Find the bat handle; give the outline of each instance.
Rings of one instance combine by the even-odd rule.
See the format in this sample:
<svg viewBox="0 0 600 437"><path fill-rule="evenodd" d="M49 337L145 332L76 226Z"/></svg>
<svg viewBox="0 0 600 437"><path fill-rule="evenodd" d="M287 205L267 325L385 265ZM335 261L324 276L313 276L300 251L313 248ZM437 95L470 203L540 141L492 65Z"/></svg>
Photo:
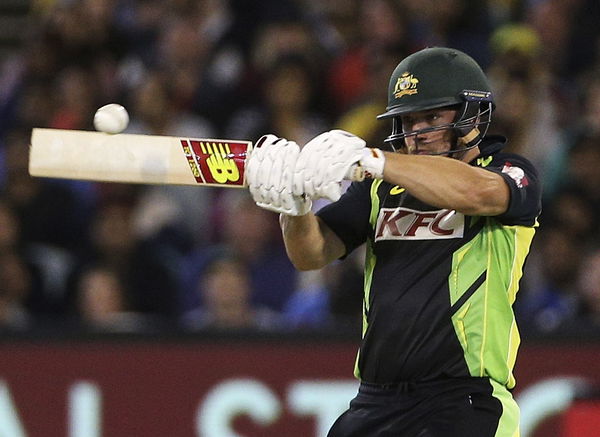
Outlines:
<svg viewBox="0 0 600 437"><path fill-rule="evenodd" d="M361 166L359 162L357 162L352 165L345 174L344 179L352 181L363 181L365 178L365 170L363 166Z"/></svg>

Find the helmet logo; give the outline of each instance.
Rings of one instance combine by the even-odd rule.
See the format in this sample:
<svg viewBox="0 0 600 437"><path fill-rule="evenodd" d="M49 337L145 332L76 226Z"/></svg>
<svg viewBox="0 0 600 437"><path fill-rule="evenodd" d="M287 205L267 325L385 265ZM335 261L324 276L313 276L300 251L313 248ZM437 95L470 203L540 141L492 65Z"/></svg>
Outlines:
<svg viewBox="0 0 600 437"><path fill-rule="evenodd" d="M412 95L418 93L417 85L420 81L408 72L404 72L397 80L394 90L394 98L400 98L405 95Z"/></svg>

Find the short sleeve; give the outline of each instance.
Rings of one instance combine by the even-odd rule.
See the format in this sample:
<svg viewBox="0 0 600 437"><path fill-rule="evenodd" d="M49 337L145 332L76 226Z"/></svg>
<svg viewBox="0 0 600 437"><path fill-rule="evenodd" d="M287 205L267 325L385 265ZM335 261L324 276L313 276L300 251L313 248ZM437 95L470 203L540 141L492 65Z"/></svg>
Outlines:
<svg viewBox="0 0 600 437"><path fill-rule="evenodd" d="M493 163L485 169L498 173L503 177L509 188L510 192L510 200L508 210L496 218L505 225L514 225L533 226L541 211L541 201L542 187L536 169L530 161L523 157L511 154L502 154L495 158Z"/></svg>
<svg viewBox="0 0 600 437"><path fill-rule="evenodd" d="M344 244L346 249L346 255L365 242L370 231L369 219L370 211L370 188L373 180L368 180L361 182L353 182L348 189L338 201L327 205L319 210L316 215L339 237Z"/></svg>

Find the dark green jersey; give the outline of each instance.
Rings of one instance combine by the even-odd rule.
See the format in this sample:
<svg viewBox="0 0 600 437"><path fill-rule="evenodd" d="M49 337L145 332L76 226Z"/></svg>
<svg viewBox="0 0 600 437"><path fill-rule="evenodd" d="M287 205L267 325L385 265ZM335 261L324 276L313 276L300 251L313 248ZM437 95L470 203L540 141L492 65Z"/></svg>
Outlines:
<svg viewBox="0 0 600 437"><path fill-rule="evenodd" d="M480 156L471 163L502 175L510 188L510 206L502 216L489 217L467 216L452 210L445 210L425 204L400 187L378 180L353 183L340 200L321 209L318 214L345 244L347 253L366 242L365 282L363 338L357 361L356 376L365 381L380 383L429 380L443 377L488 376L510 388L514 386L512 371L519 342L519 336L512 309L526 256L534 234L541 203L541 190L534 167L524 157L500 152L505 140L497 137L483 141Z"/></svg>

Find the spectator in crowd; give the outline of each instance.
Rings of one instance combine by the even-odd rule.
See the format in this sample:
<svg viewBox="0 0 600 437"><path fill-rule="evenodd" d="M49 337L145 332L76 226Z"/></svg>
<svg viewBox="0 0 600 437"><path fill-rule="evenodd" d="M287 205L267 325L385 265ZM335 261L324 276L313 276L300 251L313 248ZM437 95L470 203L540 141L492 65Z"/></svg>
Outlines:
<svg viewBox="0 0 600 437"><path fill-rule="evenodd" d="M552 0L550 1L539 1L529 2L525 18L533 27L540 39L542 54L545 63L551 70L554 74L559 74L567 55L570 26L574 25L571 21L574 16L580 2L576 1L560 1Z"/></svg>
<svg viewBox="0 0 600 437"><path fill-rule="evenodd" d="M141 314L130 311L130 306L128 299L130 295L127 290L127 281L122 278L120 272L113 267L98 264L89 266L82 272L78 280L76 292L76 315L84 328L96 331L117 332L145 332L152 326L156 329L150 318L144 318Z"/></svg>
<svg viewBox="0 0 600 437"><path fill-rule="evenodd" d="M37 261L42 257L35 257L41 252L36 245L22 241L21 226L17 213L8 199L0 197L0 252L7 264L4 268L7 275L5 284L6 288L4 295L7 313L19 314L18 319L23 322L30 319L29 315L33 314L39 318L43 314L53 307L52 303L60 300L60 295L52 296L52 291L62 292L60 286L53 289L47 285L51 281L43 276L48 276L49 271L44 269L47 264ZM19 292L9 291L19 288ZM41 251L45 256L49 254Z"/></svg>
<svg viewBox="0 0 600 437"><path fill-rule="evenodd" d="M0 250L20 250L20 224L16 214L8 200L0 197Z"/></svg>
<svg viewBox="0 0 600 437"><path fill-rule="evenodd" d="M581 258L580 251L576 241L572 238L559 227L546 227L544 233L540 233L538 240L534 245L528 261L528 274L524 279L524 289L515 304L516 313L523 330L532 329L543 332L550 332L556 330L564 321L573 317L577 311L579 300L576 288L576 279L578 275Z"/></svg>
<svg viewBox="0 0 600 437"><path fill-rule="evenodd" d="M363 247L342 261L338 261L327 266L320 270L302 272L299 277L299 285L284 306L282 316L284 325L292 329L334 329L338 327L353 329L358 333L362 320L362 307L364 275L363 271L365 251Z"/></svg>
<svg viewBox="0 0 600 437"><path fill-rule="evenodd" d="M50 117L49 127L61 129L76 129L91 130L93 117L96 107L95 96L93 90L95 78L89 71L77 66L73 66L64 69L59 75L54 86L57 97L57 105L55 110Z"/></svg>
<svg viewBox="0 0 600 437"><path fill-rule="evenodd" d="M338 116L335 125L365 139L368 144L381 144L388 134L376 118L381 108L387 104L387 96L386 89L375 85L387 81L398 60L409 54L413 43L408 30L408 20L400 5L396 2L385 0L379 0L368 4L363 2L356 3L355 19L359 24L359 34L347 42L347 47L332 61L326 74L326 78L332 99L336 102Z"/></svg>
<svg viewBox="0 0 600 437"><path fill-rule="evenodd" d="M600 164L600 154L599 143L595 136L583 135L570 148L561 182L550 201L546 202L545 210L540 220L542 224L540 238L531 255L525 279L526 286L523 294L517 304L524 323L543 331L553 331L567 322L571 322L579 316L583 298L580 293L579 278L586 274L582 266L585 259L584 254L600 246L600 236L594 225L600 217L600 211L598 207L600 179L597 169Z"/></svg>
<svg viewBox="0 0 600 437"><path fill-rule="evenodd" d="M76 257L81 255L81 244L85 235L85 222L88 212L83 204L79 203L77 196L69 187L55 181L49 182L30 177L28 173L27 133L19 129L12 131L5 136L5 154L6 176L2 189L6 222L4 230L5 243L20 256L30 269L34 279L31 290L25 298L27 308L38 318L55 318L65 314L67 310L67 298L68 278ZM14 226L11 231L11 222Z"/></svg>
<svg viewBox="0 0 600 437"><path fill-rule="evenodd" d="M406 15L399 3L387 0L376 0L368 3L355 1L345 2L344 8L334 2L329 4L328 12L337 29L343 25L346 30L342 29L337 32L342 35L338 50L325 73L329 94L335 103L338 114L351 110L358 104L364 104L374 93L379 94L374 85L377 79L371 76L381 67L386 71L378 72L383 76L388 75L394 68L384 64L392 64L393 60L408 54L412 42L409 38Z"/></svg>
<svg viewBox="0 0 600 437"><path fill-rule="evenodd" d="M418 47L431 46L449 46L469 53L485 68L489 65L490 57L488 41L490 34L490 12L488 3L475 0L403 0L403 5L408 11L411 34Z"/></svg>
<svg viewBox="0 0 600 437"><path fill-rule="evenodd" d="M579 313L575 319L576 320L580 319L584 325L590 325L594 328L600 327L600 248L596 248L586 254L581 266L579 277L577 283L581 300L581 305Z"/></svg>
<svg viewBox="0 0 600 437"><path fill-rule="evenodd" d="M268 64L262 58L256 74L260 79L260 86L261 94L255 102L234 112L228 124L225 134L227 138L246 138L256 141L264 132L277 131L287 132L291 138L296 138L300 142L306 142L327 124L327 120L317 98L321 95L316 78L317 71L307 54L299 50L292 51L286 48L279 48L280 53L274 56ZM293 23L289 26L298 26Z"/></svg>
<svg viewBox="0 0 600 437"><path fill-rule="evenodd" d="M5 249L0 249L0 331L21 331L32 327L33 321L25 305L25 302L33 286L33 277L24 260L17 252Z"/></svg>
<svg viewBox="0 0 600 437"><path fill-rule="evenodd" d="M584 135L577 138L571 148L568 155L563 178L548 206L548 221L555 220L565 227L566 232L574 234L574 238L579 238L578 243L592 242L599 244L599 236L592 224L597 222L600 217L600 173L597 166L600 165L600 135ZM576 211L581 213L582 217L573 217ZM569 209L579 204L580 208ZM587 229L591 232L584 234ZM564 202L570 198L571 202Z"/></svg>
<svg viewBox="0 0 600 437"><path fill-rule="evenodd" d="M159 318L174 319L176 315L176 299L179 285L176 273L171 266L178 260L171 258L172 253L152 240L142 240L136 235L133 220L138 193L136 187L121 185L116 193L108 193L99 205L90 225L89 247L73 275L71 284L81 283L81 276L86 274L90 267L99 264L111 269L125 285L125 301L129 310ZM74 295L70 300L74 303Z"/></svg>
<svg viewBox="0 0 600 437"><path fill-rule="evenodd" d="M279 312L296 288L297 280L297 273L288 259L273 215L257 207L252 200L248 192L233 190L222 190L216 204L212 220L215 225L216 242L211 245L200 247L188 256L182 269L183 279L182 308L184 312L191 307L198 305L198 298L194 291L199 275L207 261L211 259L215 250L224 249L233 253L245 264L250 276L250 299L252 304L267 308Z"/></svg>
<svg viewBox="0 0 600 437"><path fill-rule="evenodd" d="M533 28L527 25L511 23L500 27L491 35L490 43L494 59L488 69L498 100L492 130L505 133L509 139L508 150L522 154L535 162L543 180L547 179L548 167L552 165L551 161L559 151L561 143L557 106L559 97L552 88L552 78L545 63L540 60L541 50L539 38Z"/></svg>
<svg viewBox="0 0 600 437"><path fill-rule="evenodd" d="M388 133L376 119L381 107L386 105L386 90L374 85L389 77L395 66L397 58L404 56L394 50L385 50L376 59L372 59L371 63L368 67L369 82L371 86L350 109L342 113L335 123L336 127L350 132L365 139L368 144L382 144Z"/></svg>
<svg viewBox="0 0 600 437"><path fill-rule="evenodd" d="M199 294L202 304L201 306L184 314L182 320L183 328L190 330L223 330L228 331L251 330L270 330L281 327L278 318L277 313L265 307L253 304L251 300L251 278L245 262L234 254L226 250L214 250L203 269L195 291Z"/></svg>
<svg viewBox="0 0 600 437"><path fill-rule="evenodd" d="M75 195L69 188L54 181L50 182L30 177L28 170L28 155L29 133L23 130L14 130L5 137L6 178L3 188L4 195L11 204L17 214L20 224L22 237L25 242L48 245L67 250L76 250L82 238L84 231L84 212L80 206Z"/></svg>

